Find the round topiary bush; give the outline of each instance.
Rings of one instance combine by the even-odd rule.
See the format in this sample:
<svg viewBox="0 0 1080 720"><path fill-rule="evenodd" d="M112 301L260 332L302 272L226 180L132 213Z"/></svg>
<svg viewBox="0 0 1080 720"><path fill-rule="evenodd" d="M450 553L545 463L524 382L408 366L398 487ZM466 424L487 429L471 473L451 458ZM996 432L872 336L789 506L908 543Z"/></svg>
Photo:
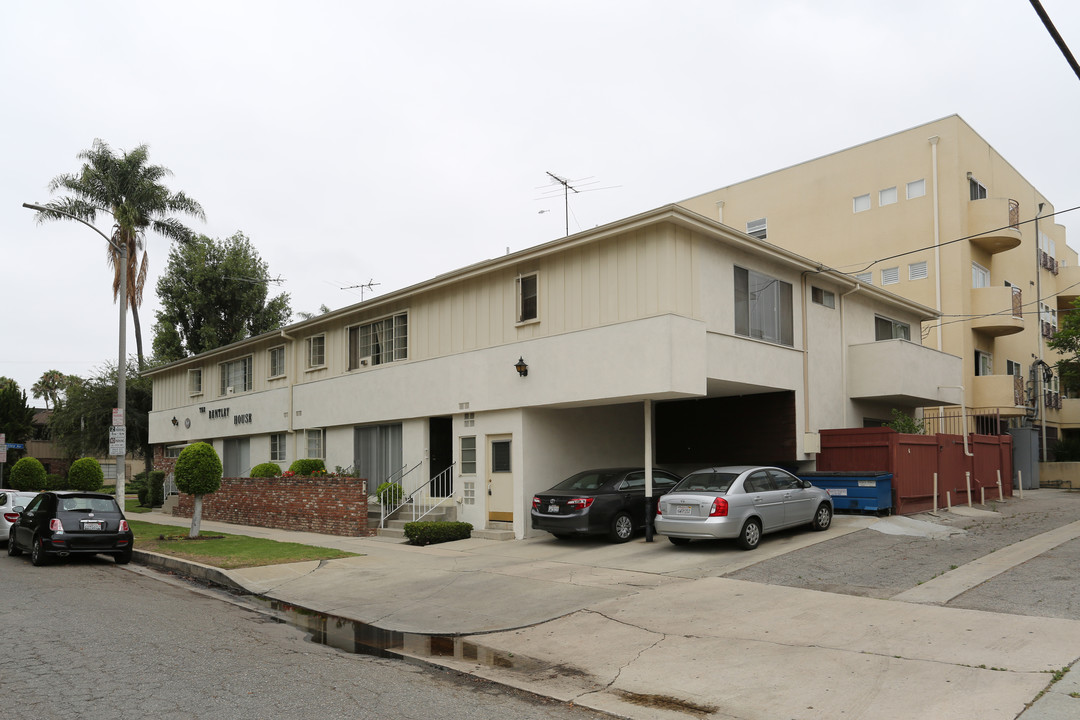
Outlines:
<svg viewBox="0 0 1080 720"><path fill-rule="evenodd" d="M322 459L312 458L296 459L290 466L290 471L297 475L304 476L311 476L318 472L325 473L325 464Z"/></svg>
<svg viewBox="0 0 1080 720"><path fill-rule="evenodd" d="M45 489L46 483L46 472L41 462L34 457L24 457L16 462L11 470L8 483L12 489L23 491L37 491Z"/></svg>
<svg viewBox="0 0 1080 720"><path fill-rule="evenodd" d="M178 489L182 492L194 495L201 495L215 492L220 488L223 471L223 466L214 448L206 442L199 442L188 446L181 451L174 468L174 477Z"/></svg>
<svg viewBox="0 0 1080 720"><path fill-rule="evenodd" d="M280 476L282 473L280 466L272 462L265 462L257 465L252 468L249 476L253 478L267 478Z"/></svg>
<svg viewBox="0 0 1080 720"><path fill-rule="evenodd" d="M89 457L83 457L72 463L68 475L68 484L71 489L83 491L97 491L104 485L104 475L100 465L96 459Z"/></svg>

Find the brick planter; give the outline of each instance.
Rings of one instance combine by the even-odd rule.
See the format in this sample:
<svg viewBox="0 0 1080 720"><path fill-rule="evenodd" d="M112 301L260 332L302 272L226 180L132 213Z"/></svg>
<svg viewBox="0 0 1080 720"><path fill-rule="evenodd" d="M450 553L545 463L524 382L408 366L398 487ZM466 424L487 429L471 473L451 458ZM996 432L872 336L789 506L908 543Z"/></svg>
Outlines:
<svg viewBox="0 0 1080 720"><path fill-rule="evenodd" d="M366 480L346 477L294 477L268 478L223 478L219 491L203 496L202 519L244 525L346 536L366 536L374 533L368 527L368 509ZM194 496L182 493L172 515L191 518L193 510Z"/></svg>

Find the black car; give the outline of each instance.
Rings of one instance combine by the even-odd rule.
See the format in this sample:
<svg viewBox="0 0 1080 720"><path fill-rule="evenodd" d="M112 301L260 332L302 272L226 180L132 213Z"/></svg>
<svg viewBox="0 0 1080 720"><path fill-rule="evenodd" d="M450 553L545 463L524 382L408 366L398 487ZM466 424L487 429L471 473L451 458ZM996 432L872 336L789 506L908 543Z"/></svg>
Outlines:
<svg viewBox="0 0 1080 720"><path fill-rule="evenodd" d="M113 496L101 493L72 491L41 492L30 501L10 528L7 548L9 556L19 556L25 551L30 553L32 563L36 566L44 565L53 557L66 557L71 554L111 554L119 564L131 562L133 546L133 534L119 506Z"/></svg>
<svg viewBox="0 0 1080 720"><path fill-rule="evenodd" d="M559 538L566 538L578 535L606 535L614 542L625 542L646 524L645 472L644 468L609 468L590 470L578 473L533 498L531 515L532 528L547 531ZM655 508L655 499L669 490L679 481L679 477L664 470L654 469L651 508Z"/></svg>

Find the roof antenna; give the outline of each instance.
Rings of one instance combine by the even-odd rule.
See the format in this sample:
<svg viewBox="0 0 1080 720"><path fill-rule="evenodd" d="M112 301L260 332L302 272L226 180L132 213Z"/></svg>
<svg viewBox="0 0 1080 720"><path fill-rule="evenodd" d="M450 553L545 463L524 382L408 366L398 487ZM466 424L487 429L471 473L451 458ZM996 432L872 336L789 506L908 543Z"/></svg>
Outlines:
<svg viewBox="0 0 1080 720"><path fill-rule="evenodd" d="M372 291L373 293L374 286L382 284L380 283L376 283L370 278L368 283L344 287L339 289L343 290L360 289L361 291L361 302L364 302L364 290Z"/></svg>
<svg viewBox="0 0 1080 720"><path fill-rule="evenodd" d="M569 236L569 207L568 200L570 190L576 194L590 191L611 189L622 186L612 186L597 188L578 189L585 186L597 184L599 181L592 178L586 178L579 180L572 180L547 172L546 174L554 181L547 186L541 186L547 188L547 194L538 199L549 199L557 193L559 188L551 186L561 186L561 191L564 197L564 214L566 235ZM541 209L538 213L542 214L550 211Z"/></svg>

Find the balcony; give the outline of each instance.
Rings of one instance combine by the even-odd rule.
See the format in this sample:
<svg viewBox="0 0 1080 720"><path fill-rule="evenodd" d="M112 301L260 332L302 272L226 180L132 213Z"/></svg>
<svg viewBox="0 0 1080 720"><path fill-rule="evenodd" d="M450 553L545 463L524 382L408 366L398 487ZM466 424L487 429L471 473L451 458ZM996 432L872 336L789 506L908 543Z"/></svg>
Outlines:
<svg viewBox="0 0 1080 720"><path fill-rule="evenodd" d="M1080 399L1074 398L1061 398L1061 408L1057 411L1048 408L1047 416L1048 420L1057 422L1061 426L1072 428L1080 427Z"/></svg>
<svg viewBox="0 0 1080 720"><path fill-rule="evenodd" d="M1022 377L1011 375L984 375L974 377L969 399L970 406L988 409L995 409L1003 416L1022 416L1026 414L1027 410L1024 393L1024 381Z"/></svg>
<svg viewBox="0 0 1080 720"><path fill-rule="evenodd" d="M961 386L962 362L960 358L904 340L887 340L850 346L848 350L847 380L849 397L853 399L868 399L900 405L929 407L956 404L956 391L949 386Z"/></svg>
<svg viewBox="0 0 1080 720"><path fill-rule="evenodd" d="M1080 296L1080 267L1074 266L1059 265L1056 279L1057 287L1057 310L1071 309L1073 301ZM1044 285L1043 294L1047 294Z"/></svg>
<svg viewBox="0 0 1080 720"><path fill-rule="evenodd" d="M990 336L1001 336L1014 334L1024 330L1021 289L1017 287L999 286L972 289L972 329Z"/></svg>
<svg viewBox="0 0 1080 720"><path fill-rule="evenodd" d="M969 202L967 233L971 238L972 244L991 254L999 253L1021 245L1022 234L1019 228L1019 206L1017 201L1005 198L986 198Z"/></svg>

